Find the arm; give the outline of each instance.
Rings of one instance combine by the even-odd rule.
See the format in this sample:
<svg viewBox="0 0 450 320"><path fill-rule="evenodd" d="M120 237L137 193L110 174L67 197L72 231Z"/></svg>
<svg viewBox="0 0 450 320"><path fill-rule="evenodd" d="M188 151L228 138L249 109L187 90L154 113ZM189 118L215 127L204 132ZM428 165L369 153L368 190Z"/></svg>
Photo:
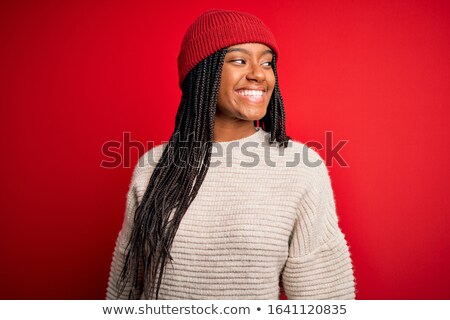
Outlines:
<svg viewBox="0 0 450 320"><path fill-rule="evenodd" d="M297 215L296 222L291 235L289 249L289 255L282 276L284 290L288 299L305 299L309 300L324 299L355 299L355 287L352 264L346 240L338 225L338 218L336 214L334 197L327 169L323 161L318 167L312 168L313 173L309 188L302 198L296 211Z"/></svg>
<svg viewBox="0 0 450 320"><path fill-rule="evenodd" d="M123 300L128 299L132 286L131 280L127 282L124 291L119 295L118 281L125 261L126 253L125 249L130 235L134 217L134 213L138 205L137 195L134 181L136 180L133 178L127 195L126 210L122 226L117 238L113 255L110 271L106 296L106 300L118 299ZM142 289L139 290L133 289L133 298L138 300L142 292ZM139 273L138 278L139 283L142 284L142 272ZM138 270L142 271L142 267ZM139 288L143 288L141 284Z"/></svg>

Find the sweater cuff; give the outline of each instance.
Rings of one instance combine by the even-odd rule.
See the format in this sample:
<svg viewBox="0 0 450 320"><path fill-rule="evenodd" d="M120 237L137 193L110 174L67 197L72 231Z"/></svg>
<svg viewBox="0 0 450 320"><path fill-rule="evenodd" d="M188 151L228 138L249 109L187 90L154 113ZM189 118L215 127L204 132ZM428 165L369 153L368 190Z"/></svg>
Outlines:
<svg viewBox="0 0 450 320"><path fill-rule="evenodd" d="M284 268L282 279L285 292L288 299L305 300L316 300L323 299L342 300L355 298L355 287L352 264L347 244L342 233L306 255L301 257L289 257Z"/></svg>

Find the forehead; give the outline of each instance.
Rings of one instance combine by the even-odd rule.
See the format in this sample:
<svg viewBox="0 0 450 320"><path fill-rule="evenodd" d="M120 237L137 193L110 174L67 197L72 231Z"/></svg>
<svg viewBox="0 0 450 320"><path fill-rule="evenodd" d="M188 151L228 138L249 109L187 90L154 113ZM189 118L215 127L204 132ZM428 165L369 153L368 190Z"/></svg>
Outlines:
<svg viewBox="0 0 450 320"><path fill-rule="evenodd" d="M260 43L241 43L243 44L238 44L228 47L227 53L234 52L240 52L250 54L264 54L269 53L273 54L273 50L271 50L271 48L264 44Z"/></svg>

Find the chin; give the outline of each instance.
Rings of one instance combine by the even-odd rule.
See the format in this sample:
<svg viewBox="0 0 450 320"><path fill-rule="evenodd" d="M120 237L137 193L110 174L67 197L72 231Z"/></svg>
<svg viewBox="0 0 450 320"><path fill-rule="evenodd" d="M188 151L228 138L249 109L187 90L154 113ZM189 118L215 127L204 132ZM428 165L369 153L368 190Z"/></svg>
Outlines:
<svg viewBox="0 0 450 320"><path fill-rule="evenodd" d="M257 121L261 120L264 116L264 115L262 116L254 117L250 117L246 120L253 121Z"/></svg>
<svg viewBox="0 0 450 320"><path fill-rule="evenodd" d="M258 111L251 114L247 114L246 116L247 120L258 121L262 119L265 115L267 111L267 108L263 109L265 110Z"/></svg>

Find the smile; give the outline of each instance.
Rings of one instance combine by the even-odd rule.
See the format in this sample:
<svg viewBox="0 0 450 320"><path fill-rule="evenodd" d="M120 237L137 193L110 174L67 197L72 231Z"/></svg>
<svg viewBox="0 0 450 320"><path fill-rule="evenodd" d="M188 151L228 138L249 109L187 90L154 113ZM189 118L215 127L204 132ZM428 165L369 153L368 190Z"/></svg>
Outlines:
<svg viewBox="0 0 450 320"><path fill-rule="evenodd" d="M237 94L242 97L246 100L252 102L260 102L264 101L265 93L264 91L260 90L240 90L235 92L239 93Z"/></svg>

